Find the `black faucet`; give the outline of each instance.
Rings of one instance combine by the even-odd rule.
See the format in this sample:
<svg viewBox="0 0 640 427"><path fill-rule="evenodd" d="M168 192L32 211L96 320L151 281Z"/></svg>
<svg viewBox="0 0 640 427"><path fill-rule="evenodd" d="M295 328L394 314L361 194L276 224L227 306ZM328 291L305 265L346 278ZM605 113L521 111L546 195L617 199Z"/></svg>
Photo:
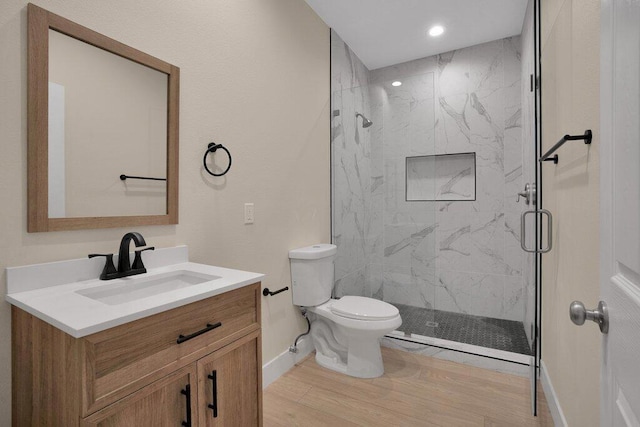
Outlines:
<svg viewBox="0 0 640 427"><path fill-rule="evenodd" d="M100 255L106 257L106 262L100 277L101 280L109 280L134 275L146 273L146 269L143 263L141 253L147 250L154 250L154 247L147 247L140 250L136 250L133 265L131 265L129 253L130 242L133 240L136 247L146 246L145 240L141 234L137 232L129 232L123 236L120 244L118 260L118 269L116 270L113 261L113 254L92 254L88 255L89 259Z"/></svg>

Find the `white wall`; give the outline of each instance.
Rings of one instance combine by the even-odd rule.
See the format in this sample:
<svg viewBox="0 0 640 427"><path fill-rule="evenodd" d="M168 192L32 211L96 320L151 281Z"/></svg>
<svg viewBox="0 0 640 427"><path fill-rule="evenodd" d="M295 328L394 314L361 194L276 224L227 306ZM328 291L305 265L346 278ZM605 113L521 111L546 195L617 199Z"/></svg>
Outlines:
<svg viewBox="0 0 640 427"><path fill-rule="evenodd" d="M289 249L330 239L329 186L329 30L302 0L253 0L176 2L168 0L109 1L87 0L41 0L35 4L180 67L181 71L180 122L180 222L177 226L137 227L150 244L160 247L187 244L193 261L267 273L264 285L275 288L291 284L287 254ZM130 229L96 230L30 234L26 232L26 0L6 0L0 3L0 135L2 150L0 161L0 268L81 257L90 252L116 252L121 235ZM306 324L291 304L290 293L263 299L263 361L268 361L286 349ZM0 373L0 425L10 424L10 305L2 301L0 311ZM212 178L202 171L201 159L208 142L224 143L233 155L233 168L225 178ZM255 202L255 225L243 225L243 202ZM0 294L6 293L6 274L0 280Z"/></svg>

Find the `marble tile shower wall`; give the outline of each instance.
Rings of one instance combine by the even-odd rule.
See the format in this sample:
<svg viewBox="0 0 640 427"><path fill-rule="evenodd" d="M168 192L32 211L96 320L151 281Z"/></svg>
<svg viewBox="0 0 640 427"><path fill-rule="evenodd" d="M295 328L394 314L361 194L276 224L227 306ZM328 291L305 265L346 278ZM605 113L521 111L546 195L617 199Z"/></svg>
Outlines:
<svg viewBox="0 0 640 427"><path fill-rule="evenodd" d="M359 59L336 33L332 31L331 45L332 65L332 176L332 238L338 249L335 264L335 286L334 291L336 296L351 295L371 296L382 287L382 269L376 272L374 259L381 259L382 247L381 193L382 187L381 170L382 154L381 131L382 119L379 114L380 102L374 102L369 86L369 71ZM364 130L361 118L356 118L356 112L363 114L375 124Z"/></svg>
<svg viewBox="0 0 640 427"><path fill-rule="evenodd" d="M371 71L369 77L370 93L383 95L370 97L371 107L382 101L382 162L384 169L381 177L369 163L374 183L383 182L383 255L381 261L372 253L376 268L382 269L382 296L385 301L437 309L520 321L524 321L523 288L523 255L519 240L519 216L522 208L515 201L515 196L522 188L521 69L520 37L513 37ZM405 197L405 160L407 156L460 153L476 152L476 201L406 202ZM369 292L380 296L379 283L374 283ZM373 138L370 152L378 152L378 140ZM404 81L397 89L389 84L394 80Z"/></svg>

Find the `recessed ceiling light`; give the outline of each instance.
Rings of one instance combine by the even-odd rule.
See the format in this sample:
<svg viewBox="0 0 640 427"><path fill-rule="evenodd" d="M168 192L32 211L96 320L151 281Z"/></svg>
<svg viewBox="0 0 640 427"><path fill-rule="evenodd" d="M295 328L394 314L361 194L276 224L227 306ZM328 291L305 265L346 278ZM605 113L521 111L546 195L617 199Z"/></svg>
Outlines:
<svg viewBox="0 0 640 427"><path fill-rule="evenodd" d="M440 25L436 25L429 29L429 35L433 37L436 37L442 35L444 32L444 27L443 27Z"/></svg>
<svg viewBox="0 0 640 427"><path fill-rule="evenodd" d="M402 85L402 82L400 81L395 81L391 83L393 85L391 86L397 87Z"/></svg>

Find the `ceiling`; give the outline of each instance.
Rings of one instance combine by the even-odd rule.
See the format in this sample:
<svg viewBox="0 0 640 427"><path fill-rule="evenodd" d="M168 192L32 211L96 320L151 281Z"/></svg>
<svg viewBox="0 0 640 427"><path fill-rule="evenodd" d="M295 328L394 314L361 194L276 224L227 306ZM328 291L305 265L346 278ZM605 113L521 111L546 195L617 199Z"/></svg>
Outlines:
<svg viewBox="0 0 640 427"><path fill-rule="evenodd" d="M338 33L370 70L507 37L520 34L522 29L527 4L527 0L305 0L325 22ZM444 26L446 30L444 34L436 38L428 36L428 29L437 24Z"/></svg>

